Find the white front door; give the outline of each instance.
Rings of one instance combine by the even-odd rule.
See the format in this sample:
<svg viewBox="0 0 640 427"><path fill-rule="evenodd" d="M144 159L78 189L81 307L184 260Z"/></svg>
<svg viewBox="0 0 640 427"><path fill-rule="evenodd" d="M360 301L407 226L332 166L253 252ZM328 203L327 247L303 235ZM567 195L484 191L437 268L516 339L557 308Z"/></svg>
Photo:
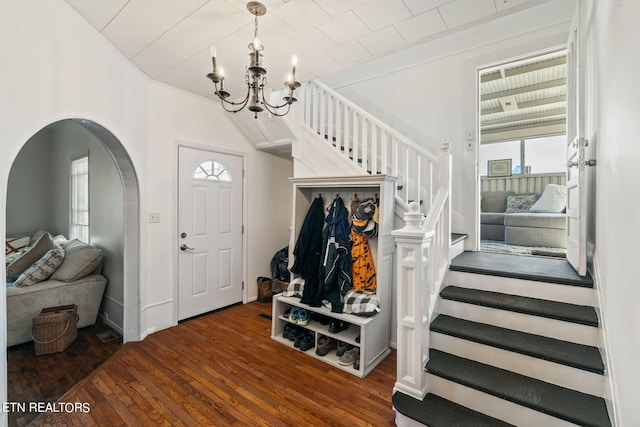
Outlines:
<svg viewBox="0 0 640 427"><path fill-rule="evenodd" d="M578 4L576 15L569 36L567 48L568 65L567 69L568 77L567 142L567 259L580 276L586 275L586 192L585 169L585 113L584 50L584 42L580 32L580 13Z"/></svg>
<svg viewBox="0 0 640 427"><path fill-rule="evenodd" d="M178 319L180 320L204 313L242 301L243 293L242 275L243 265L242 233L243 201L243 159L239 156L183 147L178 148L178 182L179 194L178 225L179 262L178 293Z"/></svg>

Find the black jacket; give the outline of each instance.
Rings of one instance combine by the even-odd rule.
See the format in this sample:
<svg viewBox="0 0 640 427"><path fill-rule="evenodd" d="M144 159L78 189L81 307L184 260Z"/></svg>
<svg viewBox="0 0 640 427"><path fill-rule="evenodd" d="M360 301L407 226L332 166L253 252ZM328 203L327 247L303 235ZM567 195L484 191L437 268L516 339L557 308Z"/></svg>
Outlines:
<svg viewBox="0 0 640 427"><path fill-rule="evenodd" d="M322 302L322 290L319 284L322 246L322 232L324 221L324 203L322 196L318 196L312 203L307 213L301 228L293 253L295 260L290 272L300 275L305 281L301 302L305 303L311 306L321 306Z"/></svg>

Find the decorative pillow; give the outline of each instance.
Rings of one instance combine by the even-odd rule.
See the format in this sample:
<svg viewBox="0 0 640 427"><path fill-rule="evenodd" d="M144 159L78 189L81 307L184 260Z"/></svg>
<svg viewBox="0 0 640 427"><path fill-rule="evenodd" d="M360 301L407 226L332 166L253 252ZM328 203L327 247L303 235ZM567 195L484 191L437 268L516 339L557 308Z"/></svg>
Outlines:
<svg viewBox="0 0 640 427"><path fill-rule="evenodd" d="M30 247L17 259L7 266L7 281L14 281L22 273L51 249L53 249L55 246L49 233L43 233L37 242Z"/></svg>
<svg viewBox="0 0 640 427"><path fill-rule="evenodd" d="M15 287L26 287L48 279L62 263L65 255L64 250L57 248L50 250L22 273L14 283Z"/></svg>
<svg viewBox="0 0 640 427"><path fill-rule="evenodd" d="M69 240L67 240L65 236L61 235L57 235L52 238L52 239L55 245L61 248L69 242Z"/></svg>
<svg viewBox="0 0 640 427"><path fill-rule="evenodd" d="M78 280L86 276L96 269L100 264L102 260L102 252L101 250L76 239L74 239L63 245L65 257L63 262L51 277L51 279L66 282L70 282Z"/></svg>
<svg viewBox="0 0 640 427"><path fill-rule="evenodd" d="M30 241L30 236L21 236L19 237L7 237L5 243L5 254L8 255L15 253L19 253L20 251L28 246Z"/></svg>
<svg viewBox="0 0 640 427"><path fill-rule="evenodd" d="M290 296L300 297L301 299L303 293L305 281L301 278L294 278L287 287L282 293L283 296L292 297Z"/></svg>
<svg viewBox="0 0 640 427"><path fill-rule="evenodd" d="M538 212L561 213L566 208L567 198L567 191L566 186L564 186L553 184L548 184L540 197L530 209L530 212Z"/></svg>
<svg viewBox="0 0 640 427"><path fill-rule="evenodd" d="M511 213L528 212L538 199L540 195L536 194L519 194L507 196L507 204L505 212L507 213Z"/></svg>
<svg viewBox="0 0 640 427"><path fill-rule="evenodd" d="M481 196L481 212L487 212L504 213L506 209L507 203L507 197L511 195L515 195L515 191L498 191L494 192L483 192Z"/></svg>
<svg viewBox="0 0 640 427"><path fill-rule="evenodd" d="M362 316L372 316L380 311L379 304L375 293L361 290L350 289L347 293L344 298L345 303L344 304L343 313L352 314Z"/></svg>

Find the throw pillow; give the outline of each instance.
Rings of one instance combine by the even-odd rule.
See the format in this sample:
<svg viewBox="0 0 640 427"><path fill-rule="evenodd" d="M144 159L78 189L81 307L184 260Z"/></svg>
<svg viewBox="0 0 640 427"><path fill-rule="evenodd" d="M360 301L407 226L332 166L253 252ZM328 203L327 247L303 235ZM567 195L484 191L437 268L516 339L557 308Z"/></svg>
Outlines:
<svg viewBox="0 0 640 427"><path fill-rule="evenodd" d="M100 264L102 260L102 251L99 249L75 239L64 244L65 256L64 261L51 277L51 279L66 282L72 282L80 279L86 276L95 270Z"/></svg>
<svg viewBox="0 0 640 427"><path fill-rule="evenodd" d="M30 247L17 259L7 266L7 280L12 281L19 277L22 273L51 249L53 249L55 246L49 233L43 233L37 242Z"/></svg>
<svg viewBox="0 0 640 427"><path fill-rule="evenodd" d="M505 212L507 213L511 213L528 212L538 199L540 195L534 194L518 194L518 195L507 196L507 204Z"/></svg>
<svg viewBox="0 0 640 427"><path fill-rule="evenodd" d="M548 184L540 197L530 209L530 212L540 212L561 213L565 209L567 201L567 190L565 186L553 184Z"/></svg>
<svg viewBox="0 0 640 427"><path fill-rule="evenodd" d="M513 191L497 191L493 192L483 192L481 196L481 212L487 212L504 213L506 209L507 203L507 197L516 193Z"/></svg>
<svg viewBox="0 0 640 427"><path fill-rule="evenodd" d="M19 252L28 246L30 241L30 236L21 236L19 237L7 237L5 243L5 254L8 255Z"/></svg>
<svg viewBox="0 0 640 427"><path fill-rule="evenodd" d="M57 248L50 250L22 273L20 275L14 284L17 287L24 287L32 285L48 279L62 263L65 255L64 250Z"/></svg>

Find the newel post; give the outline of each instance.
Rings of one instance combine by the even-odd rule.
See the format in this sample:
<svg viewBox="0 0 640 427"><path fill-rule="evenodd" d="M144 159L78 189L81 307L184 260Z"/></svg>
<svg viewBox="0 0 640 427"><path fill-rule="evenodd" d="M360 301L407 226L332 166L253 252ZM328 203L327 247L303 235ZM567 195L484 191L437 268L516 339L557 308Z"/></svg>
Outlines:
<svg viewBox="0 0 640 427"><path fill-rule="evenodd" d="M434 234L425 234L423 227L425 215L418 211L419 205L413 201L409 206L409 211L404 214L405 227L392 232L396 243L397 323L397 379L393 391L398 391L421 400L427 392L425 365L428 358L429 344L428 321L429 294L427 283L427 257L429 245Z"/></svg>

